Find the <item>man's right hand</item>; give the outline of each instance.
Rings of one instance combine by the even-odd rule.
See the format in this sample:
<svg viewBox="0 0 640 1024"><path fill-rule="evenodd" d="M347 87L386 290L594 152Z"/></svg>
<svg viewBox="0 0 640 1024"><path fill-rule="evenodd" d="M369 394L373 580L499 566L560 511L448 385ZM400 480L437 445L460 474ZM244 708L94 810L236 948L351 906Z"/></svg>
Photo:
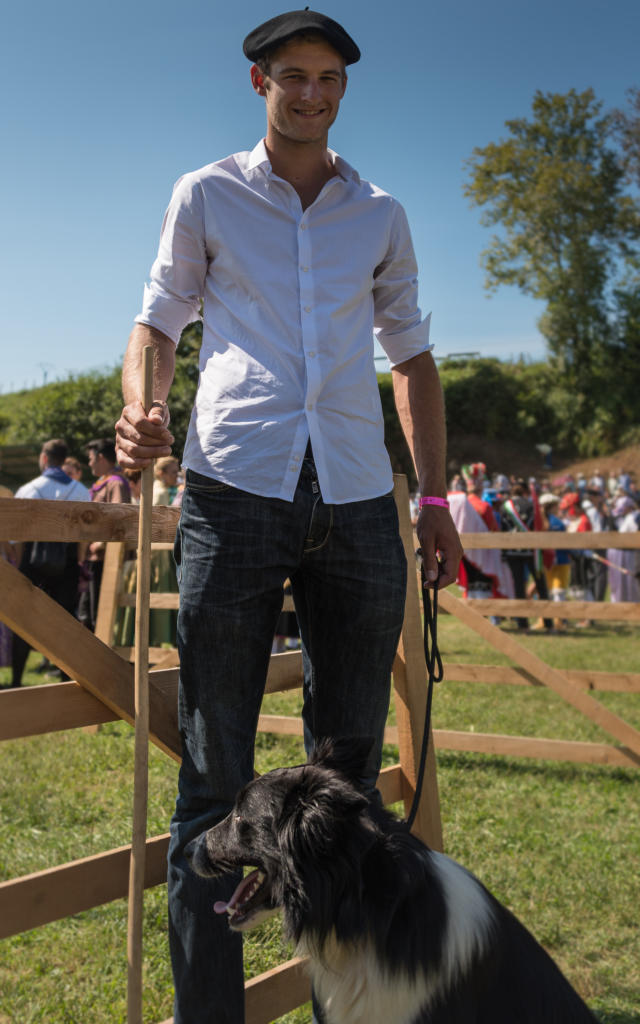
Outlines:
<svg viewBox="0 0 640 1024"><path fill-rule="evenodd" d="M154 402L147 416L140 401L138 400L124 407L120 418L115 426L116 434L116 452L119 464L122 468L133 469L144 469L155 459L171 454L171 448L174 438L168 428L170 416L166 402Z"/></svg>

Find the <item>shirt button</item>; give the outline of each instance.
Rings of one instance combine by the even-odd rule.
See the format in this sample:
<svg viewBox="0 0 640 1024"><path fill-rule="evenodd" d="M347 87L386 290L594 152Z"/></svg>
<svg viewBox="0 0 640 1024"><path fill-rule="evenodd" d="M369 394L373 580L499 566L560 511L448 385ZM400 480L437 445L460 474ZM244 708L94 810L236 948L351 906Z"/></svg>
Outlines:
<svg viewBox="0 0 640 1024"><path fill-rule="evenodd" d="M303 272L307 272L309 271L309 267L307 266L302 266L301 269Z"/></svg>
<svg viewBox="0 0 640 1024"><path fill-rule="evenodd" d="M315 351L311 351L307 354L310 358L314 358L316 354Z"/></svg>
<svg viewBox="0 0 640 1024"><path fill-rule="evenodd" d="M300 226L300 230L302 231L306 230L307 226L306 224L301 224Z"/></svg>
<svg viewBox="0 0 640 1024"><path fill-rule="evenodd" d="M313 409L313 403L308 403L307 405L307 409L308 411L312 411Z"/></svg>
<svg viewBox="0 0 640 1024"><path fill-rule="evenodd" d="M306 306L305 305L304 310L306 313L310 313L312 311L312 307L308 306Z"/></svg>

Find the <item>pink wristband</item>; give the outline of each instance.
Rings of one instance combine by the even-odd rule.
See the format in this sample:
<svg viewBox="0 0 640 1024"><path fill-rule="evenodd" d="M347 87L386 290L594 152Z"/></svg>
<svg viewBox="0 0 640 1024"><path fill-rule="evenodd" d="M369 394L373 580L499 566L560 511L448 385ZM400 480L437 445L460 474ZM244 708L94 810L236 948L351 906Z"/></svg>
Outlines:
<svg viewBox="0 0 640 1024"><path fill-rule="evenodd" d="M419 508L421 509L426 506L437 506L445 508L449 508L449 501L443 498L434 496L426 496L419 499Z"/></svg>

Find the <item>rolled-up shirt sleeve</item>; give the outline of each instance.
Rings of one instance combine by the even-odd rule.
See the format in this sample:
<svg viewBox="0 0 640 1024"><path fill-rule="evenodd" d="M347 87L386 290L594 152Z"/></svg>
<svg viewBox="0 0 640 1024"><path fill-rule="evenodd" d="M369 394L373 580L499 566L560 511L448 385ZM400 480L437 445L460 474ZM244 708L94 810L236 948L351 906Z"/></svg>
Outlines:
<svg viewBox="0 0 640 1024"><path fill-rule="evenodd" d="M423 319L418 303L417 265L407 218L403 206L395 202L386 257L376 269L374 276L374 327L375 333L392 367L434 347L429 343L430 314Z"/></svg>
<svg viewBox="0 0 640 1024"><path fill-rule="evenodd" d="M144 287L143 306L135 322L156 328L177 344L186 325L199 319L208 261L205 242L204 209L201 185L189 174L177 181L163 221L158 255L152 266L149 281Z"/></svg>

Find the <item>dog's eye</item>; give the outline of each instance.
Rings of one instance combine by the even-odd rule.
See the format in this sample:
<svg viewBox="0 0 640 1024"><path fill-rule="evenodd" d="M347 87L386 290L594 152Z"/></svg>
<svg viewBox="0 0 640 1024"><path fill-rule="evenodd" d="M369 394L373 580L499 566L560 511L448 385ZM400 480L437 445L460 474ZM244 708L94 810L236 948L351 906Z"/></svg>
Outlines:
<svg viewBox="0 0 640 1024"><path fill-rule="evenodd" d="M241 837L246 838L251 831L251 825L239 815L234 816L234 823L237 830Z"/></svg>

